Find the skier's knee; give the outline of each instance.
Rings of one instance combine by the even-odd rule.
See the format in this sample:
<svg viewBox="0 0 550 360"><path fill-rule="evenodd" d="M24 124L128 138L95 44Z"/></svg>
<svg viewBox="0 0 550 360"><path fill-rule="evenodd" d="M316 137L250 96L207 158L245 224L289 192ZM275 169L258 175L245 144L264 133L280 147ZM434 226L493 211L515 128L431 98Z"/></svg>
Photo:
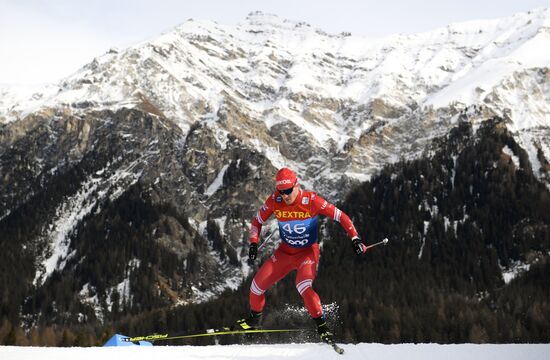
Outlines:
<svg viewBox="0 0 550 360"><path fill-rule="evenodd" d="M304 293L307 289L312 287L312 284L313 280L311 279L306 279L302 281L301 281L296 284L296 287L299 293L303 296Z"/></svg>
<svg viewBox="0 0 550 360"><path fill-rule="evenodd" d="M255 295L260 296L262 296L265 292L266 290L261 288L256 282L254 278L253 280L250 288L250 292Z"/></svg>

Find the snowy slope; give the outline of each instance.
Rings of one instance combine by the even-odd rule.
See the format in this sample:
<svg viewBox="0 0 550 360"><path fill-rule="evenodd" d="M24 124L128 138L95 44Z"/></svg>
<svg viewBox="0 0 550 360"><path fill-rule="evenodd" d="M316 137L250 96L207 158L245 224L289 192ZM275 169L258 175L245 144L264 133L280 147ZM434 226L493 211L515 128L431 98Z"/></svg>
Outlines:
<svg viewBox="0 0 550 360"><path fill-rule="evenodd" d="M284 345L258 345L196 346L128 347L112 348L53 348L31 347L0 347L0 358L7 360L64 360L129 359L136 360L156 358L161 359L212 360L235 359L249 359L278 360L283 359L322 360L341 358L330 347L322 344L286 344ZM358 344L356 345L342 345L346 352L341 359L408 360L442 359L449 360L546 360L550 355L550 344L477 345L473 344L448 345L426 344L407 344L393 345L371 344Z"/></svg>
<svg viewBox="0 0 550 360"><path fill-rule="evenodd" d="M542 16L529 17L529 14L520 14L497 21L477 22L470 22L448 26L447 31L464 40L460 42L478 51L469 55L470 61L452 76L452 84L430 96L425 102L437 106L443 106L453 101L457 101L465 103L474 103L482 99L488 90L496 86L504 79L516 72L536 67L546 67L550 65L550 19L548 15L549 11L546 9L538 14Z"/></svg>

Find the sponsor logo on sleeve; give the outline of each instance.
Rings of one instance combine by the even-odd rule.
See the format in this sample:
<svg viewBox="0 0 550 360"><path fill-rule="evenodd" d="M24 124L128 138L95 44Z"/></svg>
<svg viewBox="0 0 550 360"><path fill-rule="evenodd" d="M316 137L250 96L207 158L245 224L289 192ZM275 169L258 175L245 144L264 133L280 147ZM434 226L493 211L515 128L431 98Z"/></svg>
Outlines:
<svg viewBox="0 0 550 360"><path fill-rule="evenodd" d="M306 205L309 204L309 197L303 197L302 200L302 204Z"/></svg>

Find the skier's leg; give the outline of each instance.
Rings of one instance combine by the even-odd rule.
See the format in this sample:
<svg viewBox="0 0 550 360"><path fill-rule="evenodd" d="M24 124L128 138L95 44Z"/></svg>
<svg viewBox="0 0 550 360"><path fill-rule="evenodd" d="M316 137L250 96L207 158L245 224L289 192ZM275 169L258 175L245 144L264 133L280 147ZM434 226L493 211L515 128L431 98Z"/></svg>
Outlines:
<svg viewBox="0 0 550 360"><path fill-rule="evenodd" d="M333 343L333 334L327 326L320 299L317 293L312 288L313 281L315 280L317 267L319 258L319 250L317 246L313 246L310 250L299 262L296 280L296 286L298 291L302 297L306 308L316 324L317 330L321 339L325 342L330 344Z"/></svg>
<svg viewBox="0 0 550 360"><path fill-rule="evenodd" d="M292 265L289 261L289 257L280 251L276 251L261 267L254 278L251 285L249 298L251 311L258 313L261 313L265 305L265 292L272 286L287 275L292 269Z"/></svg>
<svg viewBox="0 0 550 360"><path fill-rule="evenodd" d="M299 259L299 263L297 268L296 283L296 287L303 299L305 307L313 318L321 317L323 313L320 299L318 295L314 290L312 286L316 276L319 254L319 250L317 246L312 246L304 256Z"/></svg>

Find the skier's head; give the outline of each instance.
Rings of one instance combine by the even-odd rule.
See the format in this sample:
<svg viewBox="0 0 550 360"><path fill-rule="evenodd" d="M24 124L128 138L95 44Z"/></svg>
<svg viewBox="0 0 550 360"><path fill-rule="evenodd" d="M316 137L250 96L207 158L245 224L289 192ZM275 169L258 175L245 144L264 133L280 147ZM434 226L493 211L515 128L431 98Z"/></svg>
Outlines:
<svg viewBox="0 0 550 360"><path fill-rule="evenodd" d="M292 170L288 168L284 167L284 168L279 169L276 175L276 180L275 178L277 192L282 196L285 202L289 203L293 202L296 197L296 191L298 183L296 174Z"/></svg>
<svg viewBox="0 0 550 360"><path fill-rule="evenodd" d="M295 173L290 169L286 167L282 167L284 168L279 169L276 175L276 188L279 192L284 191L282 192L289 190L294 187L297 183L297 177Z"/></svg>

